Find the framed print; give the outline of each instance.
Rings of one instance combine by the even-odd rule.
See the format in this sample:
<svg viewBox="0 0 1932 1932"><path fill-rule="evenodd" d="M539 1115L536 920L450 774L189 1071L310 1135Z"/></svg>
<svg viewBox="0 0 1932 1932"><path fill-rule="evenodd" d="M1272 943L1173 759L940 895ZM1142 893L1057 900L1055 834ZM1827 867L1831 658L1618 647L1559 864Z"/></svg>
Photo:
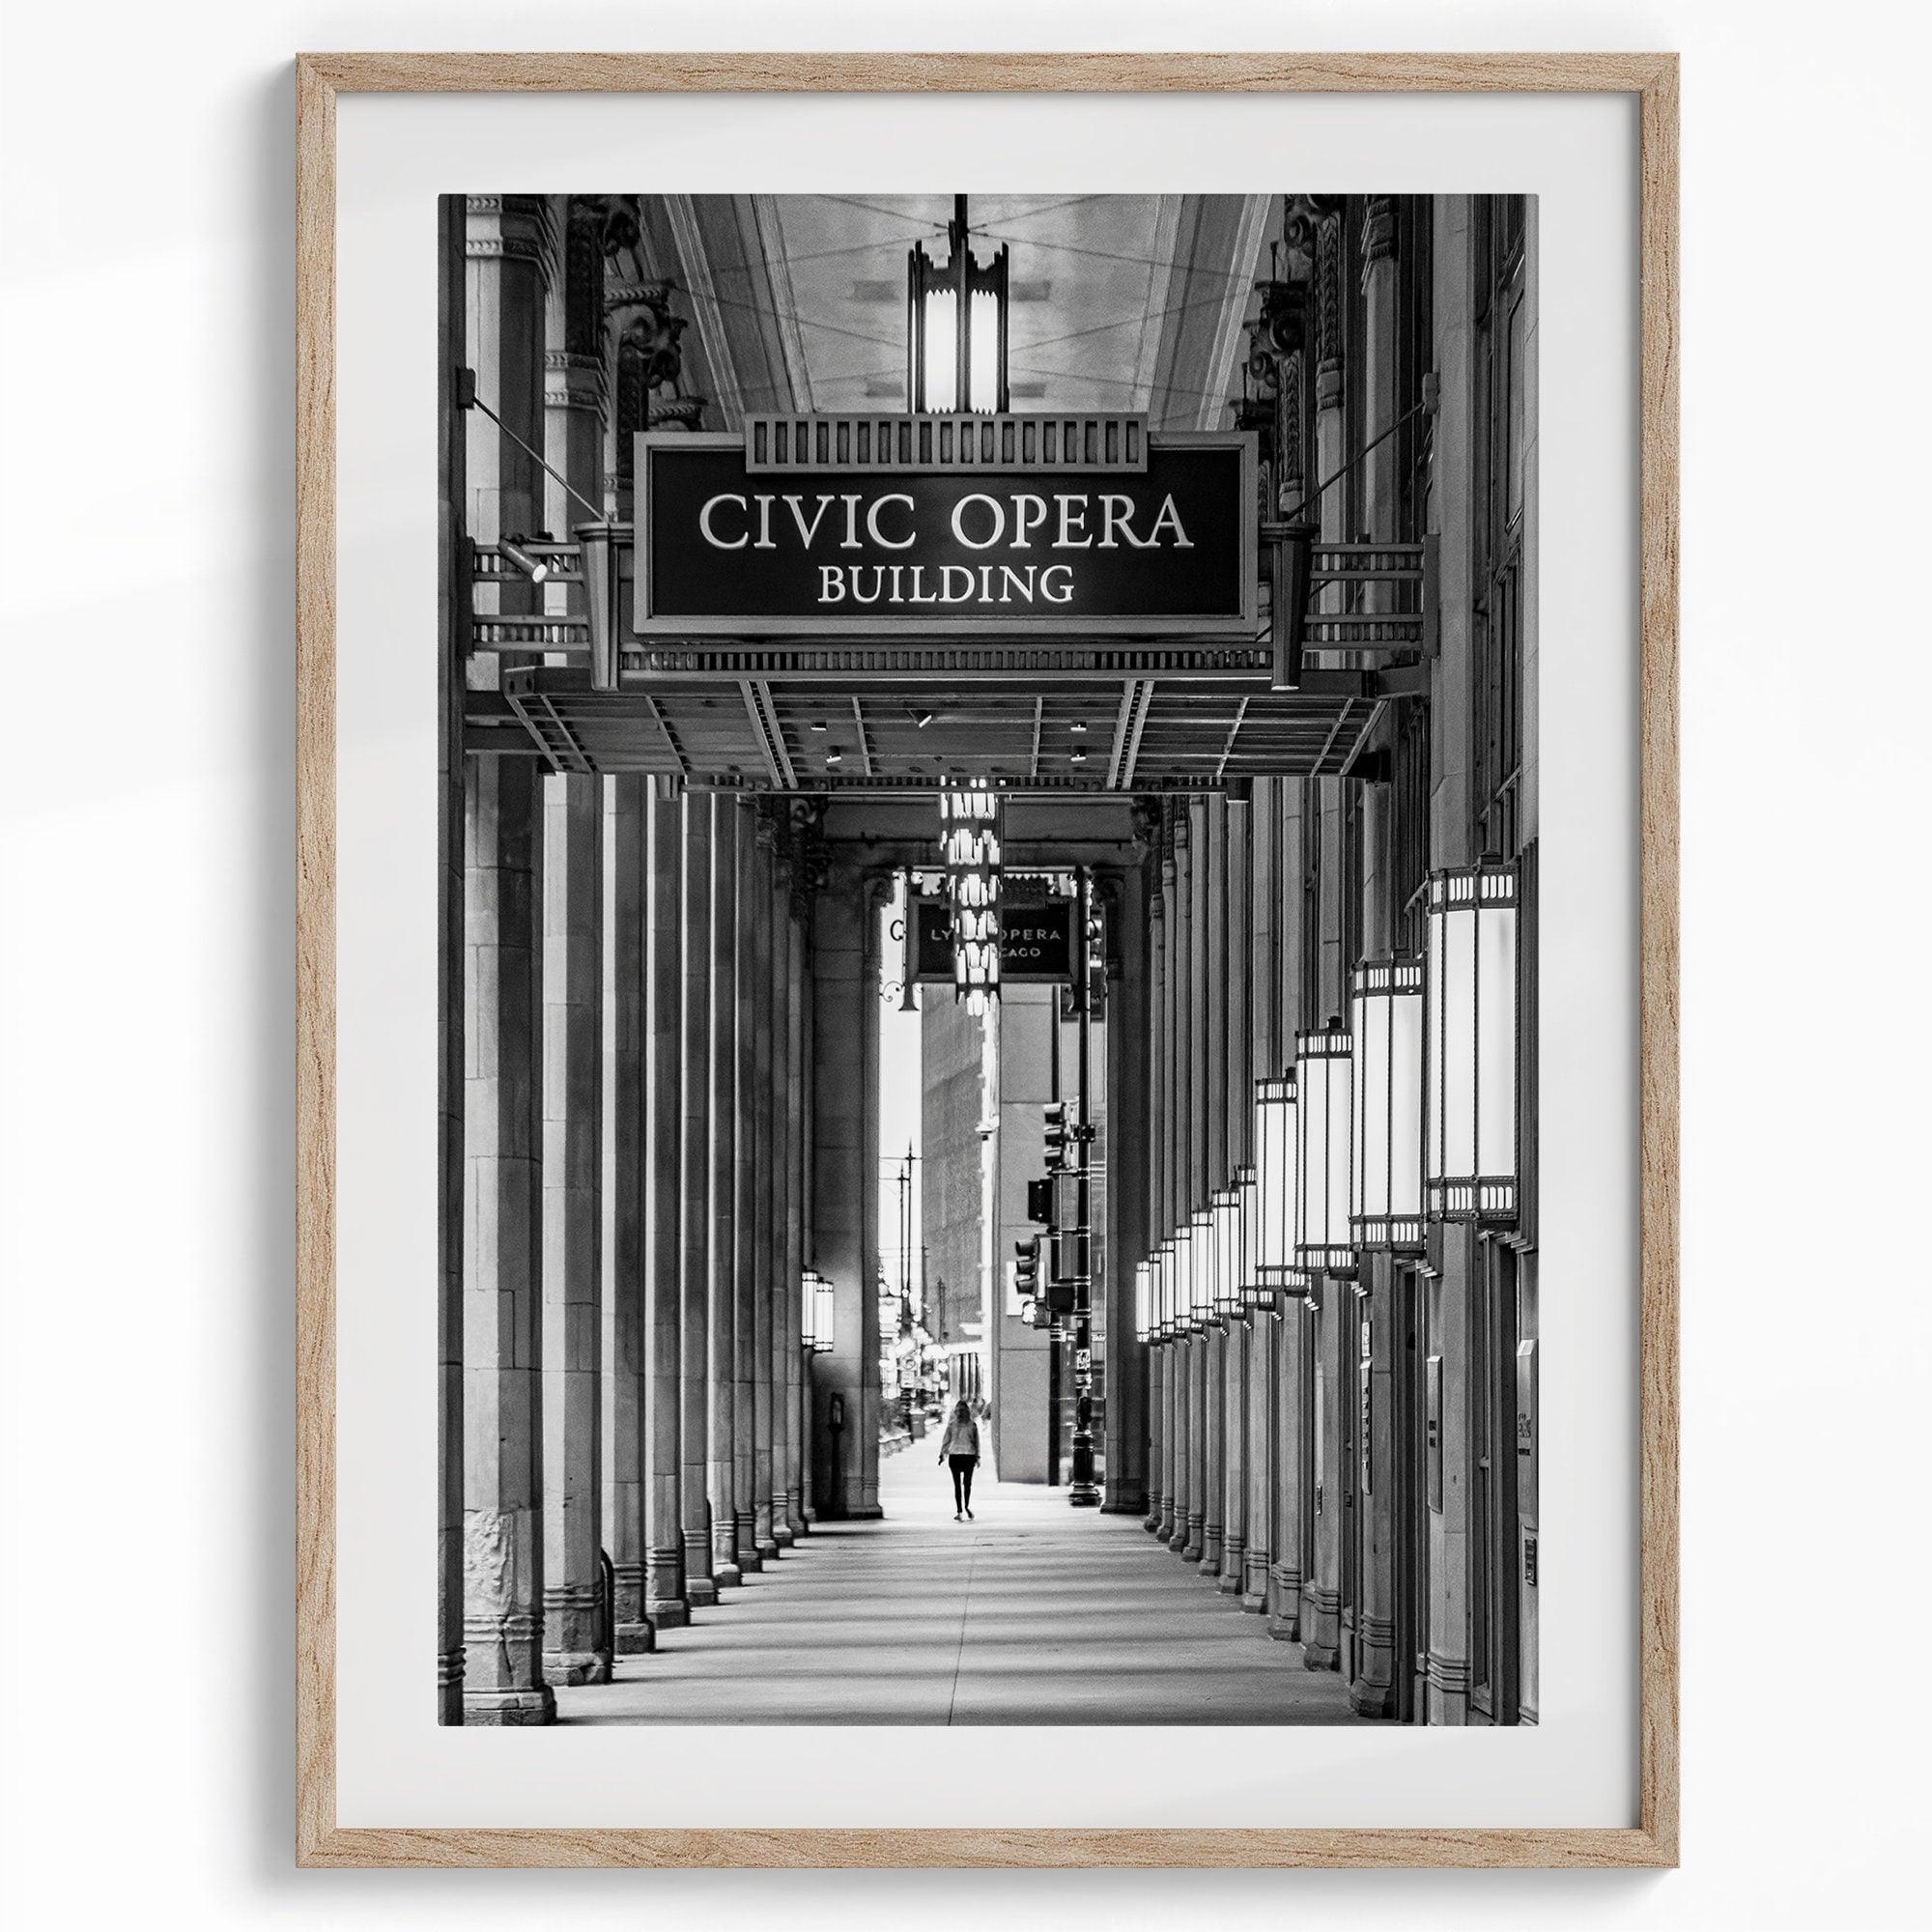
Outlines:
<svg viewBox="0 0 1932 1932"><path fill-rule="evenodd" d="M299 1859L306 1864L1667 1864L1676 1861L1676 66L1670 55L323 55L299 62Z"/></svg>

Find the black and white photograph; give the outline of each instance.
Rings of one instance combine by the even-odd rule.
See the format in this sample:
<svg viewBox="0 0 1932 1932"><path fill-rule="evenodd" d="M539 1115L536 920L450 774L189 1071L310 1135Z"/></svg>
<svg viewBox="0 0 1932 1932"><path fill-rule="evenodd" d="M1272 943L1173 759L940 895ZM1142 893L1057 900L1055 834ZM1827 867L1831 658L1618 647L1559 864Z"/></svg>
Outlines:
<svg viewBox="0 0 1932 1932"><path fill-rule="evenodd" d="M393 638L440 678L440 1307L438 1467L393 1473L438 1487L439 1647L420 1684L443 1725L1535 1726L1539 1719L1540 1443L1538 1246L1538 202L1533 194L1377 194L1321 181L1239 194L468 192L439 204L440 635Z"/></svg>

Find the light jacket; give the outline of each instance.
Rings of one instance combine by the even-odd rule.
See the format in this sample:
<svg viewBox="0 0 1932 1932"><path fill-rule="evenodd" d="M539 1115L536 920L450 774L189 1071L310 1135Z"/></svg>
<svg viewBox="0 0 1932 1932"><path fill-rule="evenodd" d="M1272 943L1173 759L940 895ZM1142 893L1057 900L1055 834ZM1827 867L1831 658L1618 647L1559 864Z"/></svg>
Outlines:
<svg viewBox="0 0 1932 1932"><path fill-rule="evenodd" d="M954 1455L980 1457L980 1444L977 1424L970 1416L962 1423L956 1417L950 1422L942 1442L940 1453L944 1458Z"/></svg>

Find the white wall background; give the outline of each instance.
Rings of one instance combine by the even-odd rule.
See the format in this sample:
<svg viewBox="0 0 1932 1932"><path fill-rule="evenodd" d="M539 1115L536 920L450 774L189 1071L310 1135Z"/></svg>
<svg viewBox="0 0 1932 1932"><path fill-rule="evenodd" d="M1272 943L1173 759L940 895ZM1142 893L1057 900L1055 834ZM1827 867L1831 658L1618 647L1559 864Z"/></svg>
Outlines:
<svg viewBox="0 0 1932 1932"><path fill-rule="evenodd" d="M1694 1927L1924 1924L1927 516L1922 10L1768 4L624 6L188 0L178 6L14 4L0 22L0 1885L11 1923L346 1927L855 1923L997 1915L1013 1928L1085 1914L1121 1927L1344 1914L1350 1923ZM1624 1875L299 1875L291 1868L292 57L305 45L1677 45L1685 55L1685 1861L1681 1873Z"/></svg>

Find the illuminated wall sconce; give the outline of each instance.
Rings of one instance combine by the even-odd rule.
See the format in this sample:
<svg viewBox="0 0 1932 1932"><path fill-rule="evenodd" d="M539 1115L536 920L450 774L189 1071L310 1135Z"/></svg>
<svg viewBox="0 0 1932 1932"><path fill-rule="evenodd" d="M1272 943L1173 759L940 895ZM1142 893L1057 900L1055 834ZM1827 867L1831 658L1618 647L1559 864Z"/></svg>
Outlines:
<svg viewBox="0 0 1932 1932"><path fill-rule="evenodd" d="M1352 1168L1350 1235L1354 1246L1416 1253L1424 1247L1422 1144L1424 975L1420 959L1400 956L1362 962L1352 975L1350 1024L1353 1045L1353 1109L1356 1146Z"/></svg>
<svg viewBox="0 0 1932 1932"><path fill-rule="evenodd" d="M934 263L922 242L909 253L908 312L908 409L916 414L996 413L1009 408L1008 366L1009 287L1008 247L1003 243L987 263L977 261L970 248L966 195L958 195L948 231L949 256L944 266Z"/></svg>
<svg viewBox="0 0 1932 1932"><path fill-rule="evenodd" d="M1202 1331L1215 1320L1215 1229L1210 1207L1196 1209L1190 1218L1188 1257L1190 1280L1189 1291L1191 1325L1196 1332Z"/></svg>
<svg viewBox="0 0 1932 1932"><path fill-rule="evenodd" d="M1299 1033L1296 1041L1296 1202L1294 1221L1294 1256L1299 1266L1312 1271L1350 1272L1356 1266L1350 1227L1353 1149L1351 1037L1337 1018L1325 1029Z"/></svg>
<svg viewBox="0 0 1932 1932"><path fill-rule="evenodd" d="M1244 1253L1242 1237L1241 1198L1237 1185L1216 1190L1211 1198L1210 1212L1214 1240L1212 1315L1223 1323L1240 1315L1244 1307Z"/></svg>
<svg viewBox="0 0 1932 1932"><path fill-rule="evenodd" d="M1307 1270L1296 1263L1295 1248L1296 1079L1292 1072L1259 1080L1255 1083L1255 1174L1253 1234L1248 1256L1254 1306L1267 1305L1281 1294L1306 1295L1309 1286Z"/></svg>
<svg viewBox="0 0 1932 1932"><path fill-rule="evenodd" d="M814 1269L806 1269L803 1276L804 1297L804 1346L812 1354L830 1353L835 1346L835 1293L833 1284Z"/></svg>
<svg viewBox="0 0 1932 1932"><path fill-rule="evenodd" d="M1152 1293L1152 1270L1151 1262L1144 1259L1136 1264L1134 1279L1135 1339L1146 1344L1153 1338Z"/></svg>
<svg viewBox="0 0 1932 1932"><path fill-rule="evenodd" d="M1171 1270L1173 1285L1175 1333L1181 1336L1192 1334L1198 1325L1195 1320L1193 1292L1194 1288L1193 1261L1194 1230L1191 1223L1182 1222L1177 1229L1171 1243Z"/></svg>
<svg viewBox="0 0 1932 1932"><path fill-rule="evenodd" d="M1490 1223L1513 1222L1517 1217L1519 1168L1518 1023L1519 874L1515 866L1488 856L1476 867L1433 873L1426 897L1427 959L1425 1183L1427 1210L1434 1217Z"/></svg>

